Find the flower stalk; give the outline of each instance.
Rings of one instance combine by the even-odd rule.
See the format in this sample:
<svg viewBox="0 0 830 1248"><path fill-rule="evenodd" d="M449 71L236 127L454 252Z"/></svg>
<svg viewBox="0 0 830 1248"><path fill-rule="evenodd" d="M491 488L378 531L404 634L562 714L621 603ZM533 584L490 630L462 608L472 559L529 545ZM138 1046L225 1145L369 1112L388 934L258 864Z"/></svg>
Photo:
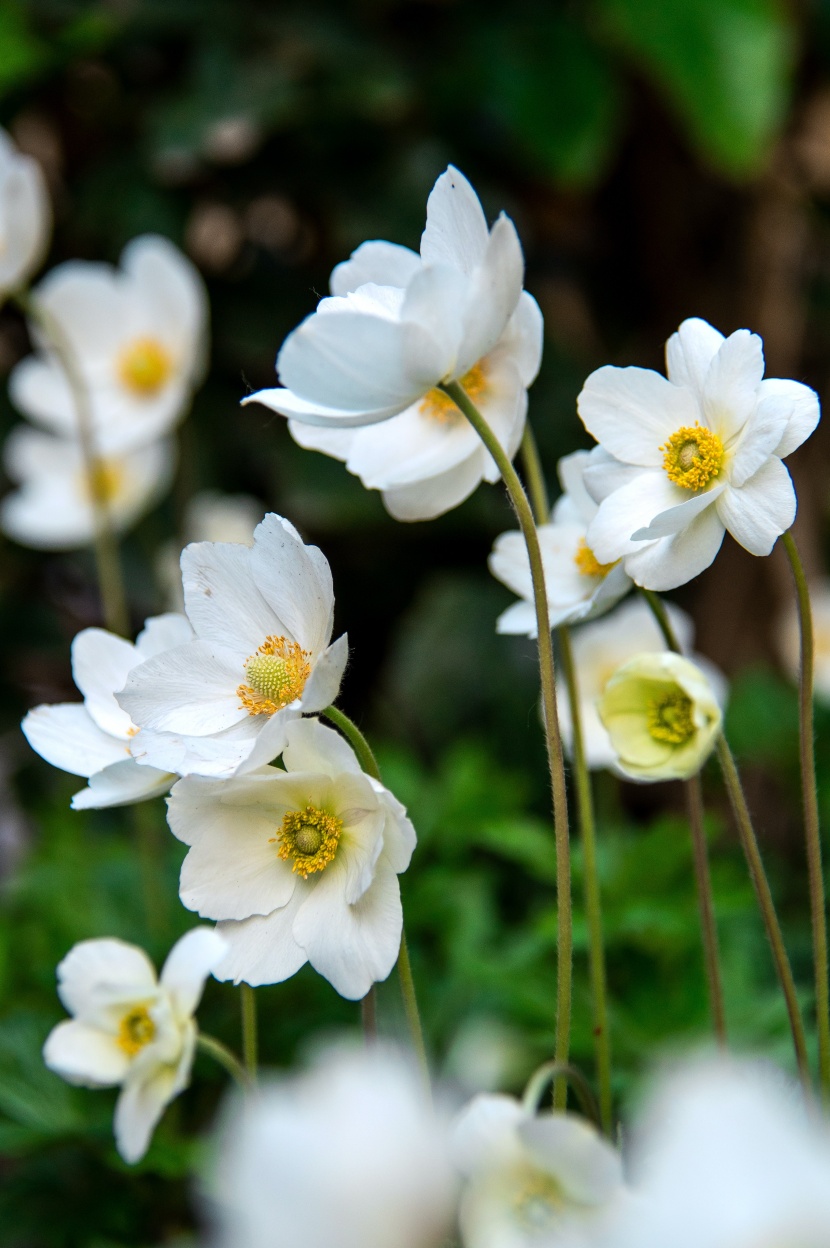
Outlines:
<svg viewBox="0 0 830 1248"><path fill-rule="evenodd" d="M704 811L700 778L696 775L685 782L700 918L704 958L713 1027L719 1046L725 1048L727 1044L725 1009L719 954L718 939L708 852L704 822Z"/></svg>
<svg viewBox="0 0 830 1248"><path fill-rule="evenodd" d="M250 1089L251 1083L249 1076L242 1064L230 1048L214 1037L199 1031L197 1038L197 1047L203 1052L217 1062L230 1075L241 1090L246 1091Z"/></svg>
<svg viewBox="0 0 830 1248"><path fill-rule="evenodd" d="M458 382L447 382L440 387L453 401L475 429L500 471L524 537L530 565L537 622L537 635L547 752L552 790L556 848L558 932L557 947L558 962L555 1061L567 1064L570 1045L572 979L572 919L570 853L567 800L563 752L557 712L553 649L543 565L537 530L529 501L514 467L486 420ZM567 1089L560 1080L554 1088L554 1103L557 1108L565 1108Z"/></svg>
<svg viewBox="0 0 830 1248"><path fill-rule="evenodd" d="M801 774L814 958L815 990L819 1056L819 1083L823 1103L830 1104L830 990L828 978L828 950L825 894L816 779L813 716L813 682L814 648L813 624L809 590L805 573L791 529L781 539L792 570L798 608L800 640L800 669L799 692L800 728L799 738Z"/></svg>
<svg viewBox="0 0 830 1248"><path fill-rule="evenodd" d="M258 1043L257 1008L254 990L249 984L243 981L240 985L241 1003L242 1046L244 1066L248 1080L253 1083L256 1079L258 1063Z"/></svg>

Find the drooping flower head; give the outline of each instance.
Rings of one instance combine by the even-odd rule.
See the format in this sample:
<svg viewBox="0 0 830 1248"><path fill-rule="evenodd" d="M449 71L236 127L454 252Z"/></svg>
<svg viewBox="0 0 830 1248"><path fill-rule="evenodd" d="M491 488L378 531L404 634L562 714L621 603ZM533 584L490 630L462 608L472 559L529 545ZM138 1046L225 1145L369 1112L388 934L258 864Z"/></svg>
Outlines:
<svg viewBox="0 0 830 1248"><path fill-rule="evenodd" d="M40 264L48 246L52 222L51 206L40 166L31 157L21 154L15 147L6 131L0 128L0 300L25 286Z"/></svg>
<svg viewBox="0 0 830 1248"><path fill-rule="evenodd" d="M308 961L344 996L354 999L364 996L374 982L385 979L396 964L403 922L397 875L408 867L416 836L404 809L389 791L362 772L355 755L341 736L312 718L289 724L282 759L285 770L267 766L238 779L218 781L193 776L177 783L169 799L168 818L173 833L190 847L181 872L180 893L183 903L204 917L219 920L218 929L228 943L228 954L214 972L218 978L257 985L284 981Z"/></svg>
<svg viewBox="0 0 830 1248"><path fill-rule="evenodd" d="M117 939L86 940L74 946L58 967L58 993L72 1019L56 1025L44 1045L44 1060L49 1067L69 1082L97 1088L121 1085L113 1123L119 1153L128 1162L136 1162L145 1154L153 1131L168 1103L188 1085L197 1035L194 1016L206 978L224 951L224 942L213 930L197 927L183 936L171 950L158 979L152 964L142 949Z"/></svg>
<svg viewBox="0 0 830 1248"><path fill-rule="evenodd" d="M420 254L388 242L366 242L331 274L331 296L285 341L276 363L284 389L259 391L244 402L260 402L290 418L290 433L302 445L342 459L367 488L381 490L388 510L400 520L429 519L461 503L483 479L498 480L497 467L464 417L437 385L458 379L482 412L511 458L519 447L526 412L527 390L539 370L543 322L536 302L522 290L523 259L515 228L503 214L490 231L472 185L452 166L438 180L430 196Z"/></svg>
<svg viewBox="0 0 830 1248"><path fill-rule="evenodd" d="M132 744L133 756L149 764L184 775L192 773L228 777L249 757L261 736L265 763L281 752L283 730L294 714L320 712L336 698L349 652L345 635L331 645L334 600L329 564L318 548L305 545L289 521L269 513L255 531L253 545L203 542L189 545L181 556L186 615L193 629L193 640L152 658L131 672L117 700L140 730Z"/></svg>
<svg viewBox="0 0 830 1248"><path fill-rule="evenodd" d="M751 554L768 555L776 539L793 523L796 507L793 485L783 460L811 434L819 419L818 397L809 387L791 380L765 379L761 338L742 328L726 338L701 319L690 319L669 339L666 349L668 379L648 369L604 367L589 375L577 404L584 426L601 444L585 474L586 487L601 506L588 531L589 546L602 564L623 558L627 572L637 584L655 590L672 589L695 577L715 559L726 530Z"/></svg>

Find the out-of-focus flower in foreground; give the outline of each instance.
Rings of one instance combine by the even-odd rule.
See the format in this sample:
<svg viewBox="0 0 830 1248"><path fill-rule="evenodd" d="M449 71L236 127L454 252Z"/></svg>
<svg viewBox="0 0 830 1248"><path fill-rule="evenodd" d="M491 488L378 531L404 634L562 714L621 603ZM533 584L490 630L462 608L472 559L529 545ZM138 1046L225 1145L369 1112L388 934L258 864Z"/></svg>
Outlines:
<svg viewBox="0 0 830 1248"><path fill-rule="evenodd" d="M152 656L187 641L193 633L184 616L169 614L149 619L134 645L116 635L97 628L82 630L72 643L72 666L74 681L84 697L84 702L37 706L23 720L22 729L31 747L56 768L89 778L88 786L73 796L73 809L97 808L127 804L166 793L176 777L170 773L138 764L130 753L130 743L137 730L113 696L123 688L129 671Z"/></svg>
<svg viewBox="0 0 830 1248"><path fill-rule="evenodd" d="M550 523L540 525L538 529L552 627L589 620L609 610L632 587L621 561L608 565L600 564L587 542L587 531L598 507L583 486L583 471L591 459L590 452L579 451L560 459L558 469L563 492L554 507ZM523 535L517 530L500 534L487 561L492 574L520 597L521 601L508 608L497 620L497 632L537 637L537 629L529 561Z"/></svg>
<svg viewBox="0 0 830 1248"><path fill-rule="evenodd" d="M830 704L830 580L825 579L810 585L810 594L814 641L814 696L824 703ZM798 682L800 667L800 648L799 625L797 605L793 600L788 606L778 623L777 638L778 650L785 669L793 681Z"/></svg>
<svg viewBox="0 0 830 1248"><path fill-rule="evenodd" d="M580 1245L598 1234L606 1219L614 1217L625 1196L620 1156L589 1123L573 1114L555 1112L532 1115L519 1101L504 1095L483 1094L476 1096L456 1121L453 1152L466 1181L461 1200L460 1222L465 1248L532 1248L537 1245Z"/></svg>
<svg viewBox="0 0 830 1248"><path fill-rule="evenodd" d="M777 539L795 520L796 500L791 478L782 460L799 446L814 430L820 416L817 394L805 385L791 380L763 379L764 361L761 338L742 328L726 338L701 319L690 319L669 339L666 349L668 379L651 370L605 366L589 375L577 404L583 423L603 449L585 475L586 486L600 506L588 532L589 545L602 564L621 558L635 583L654 590L669 590L694 578L714 560L726 530L753 555L768 555Z"/></svg>
<svg viewBox="0 0 830 1248"><path fill-rule="evenodd" d="M216 1248L415 1248L439 1248L449 1235L453 1188L444 1128L430 1106L417 1072L394 1051L376 1047L370 1051L334 1050L320 1056L309 1072L262 1085L256 1097L234 1107L221 1131L208 1189Z"/></svg>
<svg viewBox="0 0 830 1248"><path fill-rule="evenodd" d="M202 542L187 546L181 557L186 612L195 639L154 657L131 672L118 701L140 730L132 745L133 755L145 763L185 775L193 773L228 778L251 756L261 735L270 749L262 764L282 752L281 731L297 712L319 713L335 700L349 653L345 634L330 646L334 601L329 564L318 548L305 545L290 522L270 513L255 530L253 545Z"/></svg>
<svg viewBox="0 0 830 1248"><path fill-rule="evenodd" d="M49 1067L69 1082L97 1088L122 1085L113 1121L119 1154L130 1163L143 1157L152 1134L167 1104L188 1085L197 1032L194 1016L208 975L226 948L220 936L208 928L196 928L184 935L170 951L159 978L143 949L116 939L92 939L76 944L58 967L59 996L73 1018L55 1026L44 1045L44 1060Z"/></svg>
<svg viewBox="0 0 830 1248"><path fill-rule="evenodd" d="M824 1248L830 1241L830 1134L825 1120L810 1116L796 1087L789 1085L778 1071L750 1065L709 1060L693 1065L666 1080L633 1136L631 1163L633 1184L639 1196L613 1233L602 1241L603 1248L722 1248Z"/></svg>
<svg viewBox="0 0 830 1248"><path fill-rule="evenodd" d="M77 404L64 369L48 338L52 327L70 353L84 386L92 417L96 448L103 454L119 453L152 442L167 433L185 412L205 369L207 344L207 298L198 271L168 239L149 234L135 239L123 251L120 270L98 262L69 261L53 269L31 295L48 326L45 334L34 322L31 334L41 350L18 363L10 378L10 398L25 416L64 437L78 434Z"/></svg>
<svg viewBox="0 0 830 1248"><path fill-rule="evenodd" d="M51 233L52 217L50 202L40 167L34 159L19 152L5 130L0 127L0 300L24 287L37 269L46 251Z"/></svg>
<svg viewBox="0 0 830 1248"><path fill-rule="evenodd" d="M7 536L25 546L46 550L63 550L84 547L93 541L96 522L85 464L78 441L53 436L20 424L8 436L3 453L5 472L20 487L7 495L0 505L0 527ZM118 534L128 529L150 509L169 487L177 461L174 442L164 439L125 453L107 455L98 460L96 488L105 503L111 526Z"/></svg>
<svg viewBox="0 0 830 1248"><path fill-rule="evenodd" d="M290 433L301 445L342 459L367 488L380 490L390 514L405 521L433 518L462 502L483 479L498 480L498 469L465 418L437 385L458 379L481 411L510 457L516 453L523 432L528 388L538 372L542 346L542 319L537 303L522 290L523 257L513 224L503 214L490 231L474 189L452 166L437 181L430 196L420 253L380 240L365 243L331 274L331 296L285 341L276 364L285 389L262 390L244 401L258 401L290 418Z"/></svg>
<svg viewBox="0 0 830 1248"><path fill-rule="evenodd" d="M386 978L396 962L401 941L402 915L398 874L407 868L415 843L415 832L401 805L386 788L363 773L351 748L338 733L310 718L289 724L282 769L267 766L243 778L219 781L196 777L179 781L170 797L168 817L173 834L190 846L181 874L181 901L204 917L220 920L218 929L228 943L228 955L214 971L217 978L260 984L284 981L307 961L343 995L354 1000L365 995L373 983Z"/></svg>
<svg viewBox="0 0 830 1248"><path fill-rule="evenodd" d="M698 772L714 747L723 716L712 686L702 669L683 656L669 652L640 654L629 660L609 678L597 709L617 757L617 765L629 778L645 781L685 779Z"/></svg>

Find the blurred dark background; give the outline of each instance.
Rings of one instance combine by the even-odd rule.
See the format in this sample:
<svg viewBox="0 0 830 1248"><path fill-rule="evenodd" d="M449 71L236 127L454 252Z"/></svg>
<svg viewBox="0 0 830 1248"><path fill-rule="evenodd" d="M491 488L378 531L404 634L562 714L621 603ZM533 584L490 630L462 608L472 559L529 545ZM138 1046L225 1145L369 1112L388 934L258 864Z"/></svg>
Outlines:
<svg viewBox="0 0 830 1248"><path fill-rule="evenodd" d="M451 160L469 176L491 217L506 208L524 240L528 285L546 316L545 360L529 409L552 487L557 457L587 443L574 403L587 372L605 362L661 367L663 342L685 316L702 315L726 333L746 325L764 336L769 371L826 388L830 339L830 5L751 0L421 0L258 2L251 0L4 0L0 9L0 122L45 168L57 218L48 266L73 257L114 261L131 236L152 230L171 236L203 271L212 301L212 371L180 433L182 465L172 496L123 543L135 623L165 606L154 572L156 548L181 531L187 498L204 487L251 494L291 519L332 561L339 631L348 630L353 650L342 703L378 743L387 781L410 807L422 843L402 887L418 983L436 1057L463 1086L474 1086L491 1066L506 1087L518 1086L550 1048L553 1011L553 855L531 645L495 636L494 619L511 599L486 573L486 553L511 517L499 490L485 485L460 509L436 522L400 526L341 464L295 447L281 418L238 399L274 381L273 361L282 339L326 291L330 268L367 237L417 245L431 183ZM165 885L148 908L130 812L69 813L74 782L33 757L16 726L34 702L74 699L67 648L76 631L100 620L90 557L38 554L4 541L0 550L0 873L0 1224L8 1248L105 1248L178 1242L192 1224L186 1189L222 1081L200 1058L194 1086L169 1113L137 1178L116 1159L109 1136L110 1094L71 1090L41 1067L39 1046L58 1016L53 967L76 939L113 933L146 945L157 959L192 920L175 898L180 849L165 830L161 801L137 814L154 824ZM617 1090L625 1098L653 1050L707 1035L707 1014L682 799L672 786L622 787L606 775L597 782ZM755 808L809 1012L809 935L800 824L794 691L776 668L776 624L791 591L784 559L755 560L727 540L715 566L676 596L696 620L699 647L734 680L729 725ZM786 1023L717 780L706 778L731 1033L739 1046L760 1049L790 1065ZM355 1023L355 1010L307 969L286 985L263 992L263 1047L267 1061L284 1065L311 1031ZM790 462L801 501L796 533L812 575L821 575L826 534L828 441L822 428ZM578 905L575 1060L592 1071L583 920ZM234 991L210 985L204 1027L238 1044ZM5 373L29 348L20 316L0 311L0 369ZM830 814L830 713L819 708L822 808ZM400 1005L393 982L381 989L381 1028L400 1031ZM19 418L0 398L3 433Z"/></svg>

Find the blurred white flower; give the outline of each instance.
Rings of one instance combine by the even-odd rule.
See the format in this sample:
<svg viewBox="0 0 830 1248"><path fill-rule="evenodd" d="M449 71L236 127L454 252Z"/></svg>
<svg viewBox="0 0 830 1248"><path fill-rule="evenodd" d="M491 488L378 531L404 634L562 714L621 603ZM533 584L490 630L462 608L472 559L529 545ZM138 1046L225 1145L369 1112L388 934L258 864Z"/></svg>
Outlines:
<svg viewBox="0 0 830 1248"><path fill-rule="evenodd" d="M349 652L345 634L330 646L334 601L329 564L318 547L306 546L290 523L272 512L257 526L252 547L236 544L203 542L187 546L181 557L186 614L193 628L194 640L159 654L133 670L117 700L140 730L132 744L133 756L150 765L185 775L193 773L227 778L247 761L253 765L265 764L281 752L285 726L298 712L314 713L325 709L337 696ZM257 742L265 755L257 762Z"/></svg>
<svg viewBox="0 0 830 1248"><path fill-rule="evenodd" d="M207 297L198 271L168 239L150 234L134 239L123 251L120 270L99 262L69 261L51 271L31 296L65 341L88 391L96 449L107 455L146 445L167 433L188 408L194 388L205 372L207 345ZM31 334L41 351L25 358L13 370L9 383L11 400L23 414L53 432L67 437L77 433L77 409L63 366L35 322Z"/></svg>
<svg viewBox="0 0 830 1248"><path fill-rule="evenodd" d="M604 367L589 375L577 404L585 426L603 448L585 474L586 487L601 506L588 531L588 543L599 561L606 564L624 557L627 572L637 584L656 590L669 590L694 578L714 560L726 530L753 555L766 555L795 518L796 502L792 481L782 461L812 433L820 416L817 394L805 385L791 380L763 379L764 361L761 338L742 328L726 338L701 319L690 319L669 339L666 348L668 380L651 369Z"/></svg>
<svg viewBox="0 0 830 1248"><path fill-rule="evenodd" d="M73 809L97 808L127 804L166 793L177 776L148 766L140 766L130 755L130 743L137 730L113 696L123 688L128 673L146 659L192 638L192 630L183 615L169 614L149 619L134 645L116 635L97 628L87 628L77 635L72 644L72 666L74 681L84 697L84 702L39 706L27 713L21 727L32 748L52 765L76 775L87 777L89 784L72 797Z"/></svg>
<svg viewBox="0 0 830 1248"><path fill-rule="evenodd" d="M813 622L814 644L814 693L816 698L825 703L830 703L830 580L826 579L810 584L810 594ZM798 683L800 670L800 642L798 610L793 600L779 619L776 639L781 660L789 676Z"/></svg>
<svg viewBox="0 0 830 1248"><path fill-rule="evenodd" d="M413 1248L439 1248L449 1235L453 1181L447 1156L445 1128L433 1112L416 1071L396 1052L375 1046L369 1051L341 1049L322 1054L308 1072L261 1085L257 1096L235 1105L220 1134L207 1192L216 1233L211 1241L218 1248Z"/></svg>
<svg viewBox="0 0 830 1248"><path fill-rule="evenodd" d="M185 544L202 541L240 543L251 547L256 526L262 518L265 509L259 501L250 495L242 494L229 495L213 490L203 490L192 496L185 509L183 531ZM158 552L155 560L156 572L170 610L184 611L184 602L180 564L181 549L174 542L166 543Z"/></svg>
<svg viewBox="0 0 830 1248"><path fill-rule="evenodd" d="M533 1115L512 1097L482 1093L474 1098L456 1121L453 1146L457 1164L466 1179L461 1201L460 1221L464 1248L531 1248L535 1246L580 1245L599 1232L606 1218L614 1217L625 1196L620 1156L589 1123L572 1114L556 1112Z"/></svg>
<svg viewBox="0 0 830 1248"><path fill-rule="evenodd" d="M6 131L0 128L0 298L16 292L24 287L40 264L48 246L52 223L51 206L41 169L37 162L17 150Z"/></svg>
<svg viewBox="0 0 830 1248"><path fill-rule="evenodd" d="M403 925L398 874L408 868L416 835L403 807L386 788L363 773L352 750L340 735L311 718L289 724L282 760L285 770L267 766L240 779L212 780L195 776L176 783L169 801L168 819L172 832L190 848L181 870L181 901L203 917L220 920L218 929L228 943L228 954L214 972L217 978L258 984L282 982L308 962L344 996L356 1000L391 972L398 955Z"/></svg>
<svg viewBox="0 0 830 1248"><path fill-rule="evenodd" d="M437 385L458 379L487 419L509 456L515 455L523 432L528 388L538 372L542 346L542 319L537 303L522 290L523 258L514 226L503 214L490 232L473 187L451 166L437 181L430 196L420 255L402 246L378 241L364 243L331 277L332 295L285 341L276 364L286 389L264 390L250 396L243 402L260 402L290 418L291 435L302 445L341 458L366 487L380 490L389 513L404 521L432 518L461 503L483 479L498 480L498 470L468 422ZM384 427L354 429L387 421Z"/></svg>
<svg viewBox="0 0 830 1248"><path fill-rule="evenodd" d="M642 1199L631 1205L616 1231L603 1240L603 1248L737 1248L824 1248L830 1241L830 1140L826 1119L810 1116L801 1098L803 1093L774 1069L720 1060L698 1062L666 1079L633 1135L631 1163L634 1185Z"/></svg>
<svg viewBox="0 0 830 1248"><path fill-rule="evenodd" d="M184 935L171 950L158 980L153 965L142 949L117 939L93 939L76 944L58 967L58 993L72 1019L56 1025L45 1042L43 1053L46 1065L69 1082L92 1087L122 1086L115 1110L114 1126L117 1149L126 1162L137 1162L145 1153L154 1129L168 1103L188 1085L197 1033L194 1017L206 978L224 951L224 941L211 929L197 927Z"/></svg>
<svg viewBox="0 0 830 1248"><path fill-rule="evenodd" d="M583 472L592 459L589 452L579 451L559 459L558 472L563 493L553 508L551 521L538 527L550 616L551 627L589 620L607 611L628 592L632 583L620 561L607 565L600 564L587 542L587 530L598 509L583 483ZM537 628L529 560L523 536L518 529L500 535L496 540L488 562L491 573L520 597L521 601L508 608L497 620L497 632L537 637Z"/></svg>
<svg viewBox="0 0 830 1248"><path fill-rule="evenodd" d="M617 757L617 767L630 778L646 782L671 779L686 779L698 772L714 747L721 726L722 714L713 689L704 672L687 658L670 651L637 654L614 672L607 682L598 706L598 712Z"/></svg>
<svg viewBox="0 0 830 1248"><path fill-rule="evenodd" d="M62 550L82 547L94 541L95 519L84 460L78 443L20 425L11 430L3 450L4 469L19 488L6 495L0 506L0 527L7 536L24 545L44 550ZM110 522L117 533L127 530L153 506L169 487L176 464L176 448L170 440L162 440L128 452L104 456L98 460L98 489L106 503Z"/></svg>

